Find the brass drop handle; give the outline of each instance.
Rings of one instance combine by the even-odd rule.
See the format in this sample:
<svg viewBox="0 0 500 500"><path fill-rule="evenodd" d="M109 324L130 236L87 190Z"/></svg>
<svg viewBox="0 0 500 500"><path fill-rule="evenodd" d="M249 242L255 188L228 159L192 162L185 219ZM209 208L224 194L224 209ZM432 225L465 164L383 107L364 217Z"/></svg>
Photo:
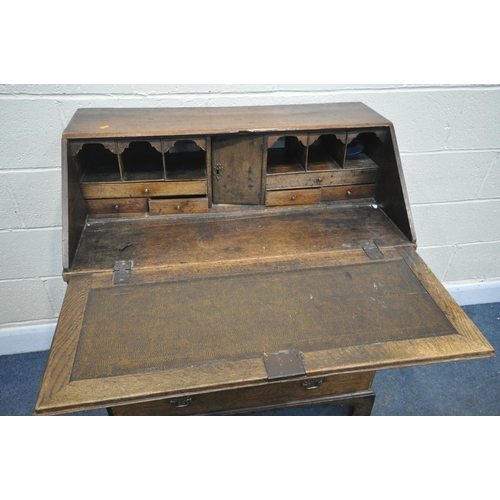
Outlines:
<svg viewBox="0 0 500 500"><path fill-rule="evenodd" d="M170 404L178 408L182 408L186 407L192 402L192 398L188 397L179 397L181 398L177 398L170 400Z"/></svg>
<svg viewBox="0 0 500 500"><path fill-rule="evenodd" d="M310 390L317 389L322 382L323 384L323 379L321 378L317 378L319 379L309 379L302 381L302 385L305 389Z"/></svg>

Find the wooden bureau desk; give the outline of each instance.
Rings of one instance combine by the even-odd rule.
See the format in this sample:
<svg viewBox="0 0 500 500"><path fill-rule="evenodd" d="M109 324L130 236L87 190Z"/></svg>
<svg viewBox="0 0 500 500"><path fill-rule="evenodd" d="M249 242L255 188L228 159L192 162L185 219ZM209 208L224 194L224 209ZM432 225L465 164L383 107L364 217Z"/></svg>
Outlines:
<svg viewBox="0 0 500 500"><path fill-rule="evenodd" d="M354 414L370 414L375 395L371 386L376 370L495 355L493 349L416 253L416 242L393 124L361 103L231 108L141 109L79 109L62 135L64 276L68 286L34 414L57 414L104 407L113 415L163 415L230 414L323 403L352 405Z"/></svg>

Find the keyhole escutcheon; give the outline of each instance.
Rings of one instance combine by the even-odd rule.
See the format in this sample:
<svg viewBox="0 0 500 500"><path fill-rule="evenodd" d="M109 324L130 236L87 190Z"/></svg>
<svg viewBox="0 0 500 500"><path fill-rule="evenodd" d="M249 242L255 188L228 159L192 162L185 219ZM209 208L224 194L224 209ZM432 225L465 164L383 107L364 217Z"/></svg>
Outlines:
<svg viewBox="0 0 500 500"><path fill-rule="evenodd" d="M214 169L214 173L216 180L220 180L221 177L224 171L224 170L223 166L219 163L217 164L216 164Z"/></svg>

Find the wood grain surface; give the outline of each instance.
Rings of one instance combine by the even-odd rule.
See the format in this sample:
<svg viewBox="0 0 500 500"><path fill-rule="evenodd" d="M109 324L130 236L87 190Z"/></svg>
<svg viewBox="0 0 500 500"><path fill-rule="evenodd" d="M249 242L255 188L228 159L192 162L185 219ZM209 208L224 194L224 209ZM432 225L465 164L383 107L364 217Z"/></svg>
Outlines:
<svg viewBox="0 0 500 500"><path fill-rule="evenodd" d="M62 146L64 278L69 282L35 409L35 414L55 414L95 408L116 407L115 414L218 414L308 404L349 402L358 414L369 414L375 397L370 385L376 370L493 356L494 350L416 253L414 228L393 123L361 103L213 108L117 109L79 109L63 133ZM273 382L264 359L282 359L292 350L299 366L294 379ZM126 283L112 279L116 261L125 261L131 270ZM355 138L362 144L363 151L352 157L348 146ZM301 385L319 377L315 394Z"/></svg>
<svg viewBox="0 0 500 500"><path fill-rule="evenodd" d="M70 292L77 300L65 301L36 410L40 414L155 400L177 395L192 395L228 389L265 385L267 377L261 353L286 346L300 348L307 376L311 377L416 365L442 361L492 356L495 352L477 329L457 313L459 306L450 302L444 315L434 298L442 293L433 281L426 278L424 287L417 276L430 273L423 262L415 258L409 267L405 258L371 261L365 256L365 263L323 268L249 274L242 269L239 275L181 281L94 287L88 275L78 279L72 277Z"/></svg>
<svg viewBox="0 0 500 500"><path fill-rule="evenodd" d="M351 373L321 378L316 388L309 390L304 386L304 381L315 381L309 378L278 383L269 383L265 385L247 388L222 391L209 394L202 394L190 397L184 406L176 406L176 398L163 399L144 404L121 405L113 408L113 415L156 415L175 416L232 412L246 409L256 411L264 406L281 407L307 401L311 404L329 404L325 399L332 396L347 394L368 390L371 386L375 373L370 371L361 373Z"/></svg>
<svg viewBox="0 0 500 500"><path fill-rule="evenodd" d="M113 268L114 261L126 258L134 261L134 269L159 268L166 266L192 263L217 262L291 255L306 255L335 250L359 249L359 242L366 239L375 240L380 247L407 245L407 240L388 218L379 209L369 206L333 206L287 209L240 213L238 217L226 214L182 215L185 218L125 220L98 220L87 223L71 272L105 271ZM126 241L134 244L122 252L118 250Z"/></svg>
<svg viewBox="0 0 500 500"><path fill-rule="evenodd" d="M65 130L62 137L69 138L106 137L145 137L169 135L178 136L189 136L245 132L316 130L335 128L357 128L365 126L390 126L389 121L362 103L324 103L320 104L210 108L108 108L78 109Z"/></svg>

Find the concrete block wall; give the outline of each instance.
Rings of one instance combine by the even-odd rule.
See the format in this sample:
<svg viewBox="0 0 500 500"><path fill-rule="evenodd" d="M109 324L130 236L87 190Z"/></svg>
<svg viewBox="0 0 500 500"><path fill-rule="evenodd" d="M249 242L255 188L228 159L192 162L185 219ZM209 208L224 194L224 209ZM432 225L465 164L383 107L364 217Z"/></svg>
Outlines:
<svg viewBox="0 0 500 500"><path fill-rule="evenodd" d="M325 84L133 85L0 85L0 354L48 348L67 285L60 278L62 267L61 244L61 134L76 109L83 107L159 107L255 105L361 101L394 122L415 224L420 253L440 280L457 291L460 286L486 284L495 291L500 280L500 85L329 85Z"/></svg>

